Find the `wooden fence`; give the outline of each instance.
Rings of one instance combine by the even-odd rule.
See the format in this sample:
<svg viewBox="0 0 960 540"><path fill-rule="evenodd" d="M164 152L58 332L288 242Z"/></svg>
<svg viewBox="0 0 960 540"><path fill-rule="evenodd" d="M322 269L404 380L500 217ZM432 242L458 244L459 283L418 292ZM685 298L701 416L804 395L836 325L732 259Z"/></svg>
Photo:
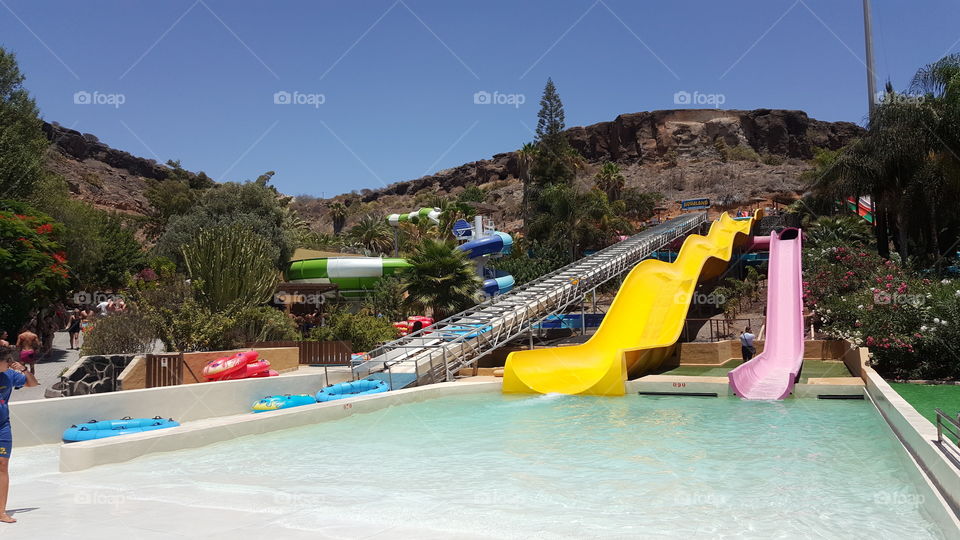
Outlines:
<svg viewBox="0 0 960 540"><path fill-rule="evenodd" d="M342 341L321 342L315 341L268 341L262 342L246 343L248 348L262 348L295 347L299 348L299 365L351 366L352 345L350 342Z"/></svg>
<svg viewBox="0 0 960 540"><path fill-rule="evenodd" d="M189 367L185 365L183 353L169 353L165 354L150 354L146 355L146 388L151 388L169 386L176 386L183 383L183 376L184 368L189 369Z"/></svg>

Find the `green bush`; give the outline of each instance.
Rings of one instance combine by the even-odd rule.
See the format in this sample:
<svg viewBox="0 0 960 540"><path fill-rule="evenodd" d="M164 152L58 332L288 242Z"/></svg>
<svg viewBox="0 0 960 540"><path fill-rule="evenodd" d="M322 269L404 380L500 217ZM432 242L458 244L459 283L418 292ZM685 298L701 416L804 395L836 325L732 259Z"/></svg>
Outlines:
<svg viewBox="0 0 960 540"><path fill-rule="evenodd" d="M806 249L804 257L804 298L806 306L816 315L817 328L831 337L848 340L858 346L869 347L873 364L884 377L898 379L960 379L960 282L932 280L903 267L893 260L885 260L860 247L840 247Z"/></svg>
<svg viewBox="0 0 960 540"><path fill-rule="evenodd" d="M49 210L53 217L64 224L64 244L75 286L85 290L114 289L124 286L131 273L141 270L145 262L145 254L134 228L120 214L104 212L83 201L71 200L67 198Z"/></svg>
<svg viewBox="0 0 960 540"><path fill-rule="evenodd" d="M487 196L487 192L474 184L470 184L457 197L458 202L484 202Z"/></svg>
<svg viewBox="0 0 960 540"><path fill-rule="evenodd" d="M388 319L364 314L341 311L334 311L327 319L325 326L313 328L307 338L312 341L350 341L354 352L363 352L371 350L380 344L392 340L397 336L397 332Z"/></svg>
<svg viewBox="0 0 960 540"><path fill-rule="evenodd" d="M765 153L761 155L761 162L767 165L776 166L782 165L785 161L783 157L775 154Z"/></svg>
<svg viewBox="0 0 960 540"><path fill-rule="evenodd" d="M152 323L145 317L135 311L127 311L100 318L90 327L84 333L83 345L80 352L81 356L117 354L142 354L150 351L153 343L156 338L156 331Z"/></svg>
<svg viewBox="0 0 960 540"><path fill-rule="evenodd" d="M167 257L181 264L183 263L181 247L192 242L201 231L217 227L239 226L255 233L263 238L268 246L264 254L272 259L276 268L283 268L289 260L292 250L291 239L284 228L286 200L280 197L275 189L266 185L267 178L255 182L239 183L226 183L204 191L198 202L184 214L171 216L167 225L155 248L155 254Z"/></svg>
<svg viewBox="0 0 960 540"><path fill-rule="evenodd" d="M204 351L229 350L239 346L238 337L231 329L237 324L230 312L214 312L190 298L174 311L168 311L167 326L160 328L161 338L169 351Z"/></svg>
<svg viewBox="0 0 960 540"><path fill-rule="evenodd" d="M546 244L536 241L529 241L519 238L514 245L511 254L491 261L490 267L503 271L513 276L515 281L515 286L521 285L553 271L567 264L567 252L559 247Z"/></svg>
<svg viewBox="0 0 960 540"><path fill-rule="evenodd" d="M229 331L238 347L247 343L265 341L292 341L300 338L295 322L287 314L275 308L268 306L247 307L235 314L232 326Z"/></svg>
<svg viewBox="0 0 960 540"><path fill-rule="evenodd" d="M644 221L649 219L654 216L656 207L665 199L662 193L656 192L645 192L637 188L627 188L623 193L623 201L625 205L627 217L640 221Z"/></svg>
<svg viewBox="0 0 960 540"><path fill-rule="evenodd" d="M404 301L406 293L406 287L403 279L397 276L391 276L378 281L368 296L366 308L373 315L381 315L389 321L395 321L406 320L408 313Z"/></svg>
<svg viewBox="0 0 960 540"><path fill-rule="evenodd" d="M760 161L760 155L752 148L747 146L740 145L727 148L725 154L726 161L735 161L758 162Z"/></svg>

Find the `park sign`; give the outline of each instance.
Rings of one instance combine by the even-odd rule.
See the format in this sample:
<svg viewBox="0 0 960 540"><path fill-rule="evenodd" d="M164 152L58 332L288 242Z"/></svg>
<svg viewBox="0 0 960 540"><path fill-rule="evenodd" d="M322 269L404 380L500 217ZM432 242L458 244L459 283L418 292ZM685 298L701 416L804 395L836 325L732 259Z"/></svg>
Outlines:
<svg viewBox="0 0 960 540"><path fill-rule="evenodd" d="M697 199L688 199L680 201L681 209L705 209L711 207L710 198L699 198Z"/></svg>

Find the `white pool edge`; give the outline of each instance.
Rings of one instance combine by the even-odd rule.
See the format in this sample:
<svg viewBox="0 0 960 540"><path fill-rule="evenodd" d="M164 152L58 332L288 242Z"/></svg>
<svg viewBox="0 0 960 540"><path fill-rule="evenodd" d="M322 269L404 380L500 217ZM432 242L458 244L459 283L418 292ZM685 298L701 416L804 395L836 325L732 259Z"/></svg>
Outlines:
<svg viewBox="0 0 960 540"><path fill-rule="evenodd" d="M249 435L259 434L341 419L353 414L374 412L391 406L412 403L440 397L497 391L502 387L499 381L461 382L436 384L328 402L257 414L249 413L203 419L173 428L98 440L65 444L61 445L59 467L60 472L74 472L101 465L125 462L147 454L196 448Z"/></svg>
<svg viewBox="0 0 960 540"><path fill-rule="evenodd" d="M925 506L945 531L954 530L954 538L960 538L960 468L951 462L947 452L960 462L960 449L948 441L941 447L937 446L935 426L917 411L872 368L865 367L863 375L866 382L865 394L878 411L899 441L902 447L929 489L926 501L932 496L939 504Z"/></svg>

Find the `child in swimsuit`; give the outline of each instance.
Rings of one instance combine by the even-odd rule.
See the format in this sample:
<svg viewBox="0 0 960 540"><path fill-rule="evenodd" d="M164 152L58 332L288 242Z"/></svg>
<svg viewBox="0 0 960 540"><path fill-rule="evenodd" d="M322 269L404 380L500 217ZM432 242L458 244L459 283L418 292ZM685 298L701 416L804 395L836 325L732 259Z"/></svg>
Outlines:
<svg viewBox="0 0 960 540"><path fill-rule="evenodd" d="M33 375L27 371L23 364L13 361L14 348L8 347L0 348L0 522L7 523L13 523L17 521L6 512L9 480L8 466L12 450L12 434L10 426L8 402L13 390L23 387L32 387L38 384Z"/></svg>

